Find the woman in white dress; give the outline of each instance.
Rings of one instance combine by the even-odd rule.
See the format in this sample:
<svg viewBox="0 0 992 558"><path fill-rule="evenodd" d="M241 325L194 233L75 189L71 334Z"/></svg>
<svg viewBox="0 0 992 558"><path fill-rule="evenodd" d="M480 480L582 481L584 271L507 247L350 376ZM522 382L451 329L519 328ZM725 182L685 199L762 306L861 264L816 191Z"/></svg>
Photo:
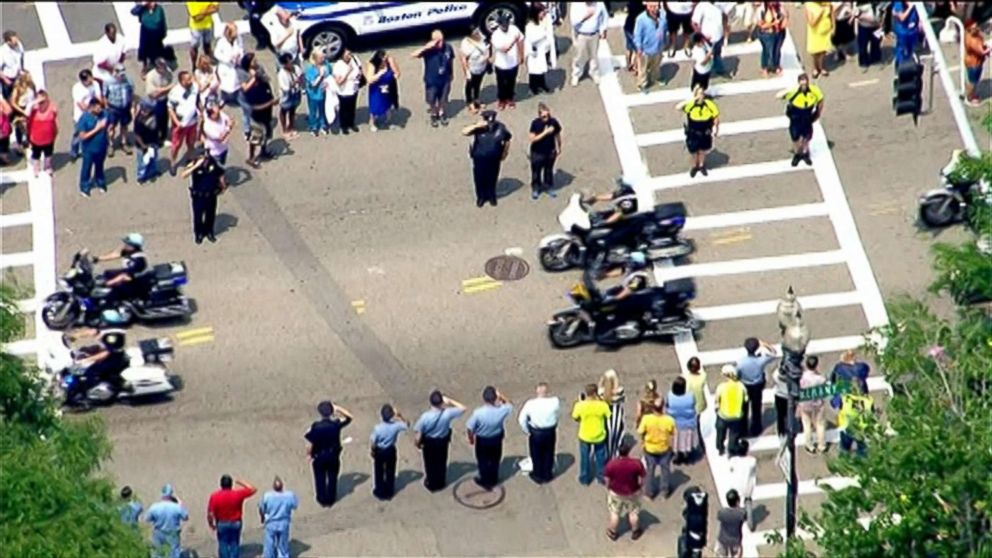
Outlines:
<svg viewBox="0 0 992 558"><path fill-rule="evenodd" d="M326 121L326 125L328 130L337 120L339 105L338 92L339 94L339 87L335 79L324 79L325 97L325 105L324 114ZM326 75L330 76L332 73L332 65L329 60L325 60L326 68Z"/></svg>
<svg viewBox="0 0 992 558"><path fill-rule="evenodd" d="M529 87L532 94L536 95L542 92L549 93L550 91L546 83L546 75L549 69L548 60L548 55L550 51L550 44L554 37L543 23L546 12L545 8L540 4L534 4L530 9L524 35L524 48L529 78Z"/></svg>

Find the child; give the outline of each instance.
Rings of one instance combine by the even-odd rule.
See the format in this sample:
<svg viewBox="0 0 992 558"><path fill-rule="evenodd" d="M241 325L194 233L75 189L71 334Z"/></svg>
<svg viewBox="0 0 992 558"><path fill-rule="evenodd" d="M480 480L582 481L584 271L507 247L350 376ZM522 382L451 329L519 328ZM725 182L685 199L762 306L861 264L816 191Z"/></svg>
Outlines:
<svg viewBox="0 0 992 558"><path fill-rule="evenodd" d="M698 86L702 87L704 93L708 89L713 62L713 56L711 48L701 34L695 33L692 38L691 58L693 61L693 72L690 86L690 90L694 90Z"/></svg>

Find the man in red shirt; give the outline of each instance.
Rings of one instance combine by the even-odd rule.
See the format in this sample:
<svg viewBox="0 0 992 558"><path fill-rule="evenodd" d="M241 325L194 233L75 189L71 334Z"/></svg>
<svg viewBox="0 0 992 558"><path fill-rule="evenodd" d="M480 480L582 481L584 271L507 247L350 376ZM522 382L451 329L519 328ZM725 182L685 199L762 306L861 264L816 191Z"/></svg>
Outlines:
<svg viewBox="0 0 992 558"><path fill-rule="evenodd" d="M218 543L218 558L240 558L240 537L242 526L243 501L256 493L257 489L248 483L225 474L220 478L220 489L211 494L208 503L208 524L212 530L216 530ZM235 483L239 488L234 488Z"/></svg>
<svg viewBox="0 0 992 558"><path fill-rule="evenodd" d="M634 438L626 435L619 446L619 457L615 458L608 462L604 470L604 476L607 482L608 496L608 506L610 517L607 535L612 541L617 539L620 520L622 516L627 516L630 524L632 541L639 539L644 532L639 526L639 514L641 507L640 499L646 472L641 460L629 456L635 444Z"/></svg>

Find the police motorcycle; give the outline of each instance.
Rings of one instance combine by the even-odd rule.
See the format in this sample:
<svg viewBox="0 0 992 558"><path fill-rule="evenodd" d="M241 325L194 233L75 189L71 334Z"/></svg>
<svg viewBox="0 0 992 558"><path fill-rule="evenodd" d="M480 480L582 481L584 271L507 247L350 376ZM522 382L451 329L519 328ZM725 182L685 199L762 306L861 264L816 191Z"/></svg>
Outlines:
<svg viewBox="0 0 992 558"><path fill-rule="evenodd" d="M59 290L46 298L43 305L42 318L49 329L62 330L78 325L86 325L91 327L110 326L125 326L136 320L147 322L190 317L193 311L191 301L181 292L181 286L188 282L187 269L184 262L173 262L157 265L138 274L124 290L119 287L108 287L104 278L95 274L93 267L94 260L84 248L75 254L70 268L59 281Z"/></svg>
<svg viewBox="0 0 992 558"><path fill-rule="evenodd" d="M992 192L987 182L969 177L962 176L954 171L964 153L963 150L953 150L950 162L940 171L941 187L926 192L919 200L919 216L922 223L929 227L937 228L944 227L963 221L967 218L968 208L979 196L992 196Z"/></svg>
<svg viewBox="0 0 992 558"><path fill-rule="evenodd" d="M95 404L108 404L120 399L132 400L165 395L182 388L181 379L169 371L165 363L172 361L174 349L169 338L148 339L139 341L136 347L125 348L125 334L119 330L107 330L100 333L100 344L72 348L73 335L62 334L61 342L50 347L42 365L52 385L55 397L66 407L85 409ZM91 363L80 362L105 352L109 353L101 359Z"/></svg>
<svg viewBox="0 0 992 558"><path fill-rule="evenodd" d="M607 264L621 264L632 250L644 252L650 260L672 259L685 256L693 252L694 246L678 236L686 221L686 209L683 203L667 203L656 205L652 212L636 212L636 194L632 186L621 179L617 181L617 188L612 195L612 200L617 208L601 212L591 211L591 205L597 198L588 198L578 193L571 194L567 207L557 217L564 232L547 235L539 242L539 260L546 271L557 272L584 266L599 254L605 252ZM624 212L625 216L613 223L605 223L606 219L616 211Z"/></svg>
<svg viewBox="0 0 992 558"><path fill-rule="evenodd" d="M574 305L570 308L558 312L547 322L549 339L554 348L569 348L591 342L604 346L616 346L650 337L659 337L694 331L702 327L702 322L694 316L689 308L689 301L695 297L695 283L690 279L675 279L660 286L650 287L645 272L640 271L625 279L623 283L604 292L599 291L594 281L596 270L591 268L584 271L582 280L571 289L567 297Z"/></svg>

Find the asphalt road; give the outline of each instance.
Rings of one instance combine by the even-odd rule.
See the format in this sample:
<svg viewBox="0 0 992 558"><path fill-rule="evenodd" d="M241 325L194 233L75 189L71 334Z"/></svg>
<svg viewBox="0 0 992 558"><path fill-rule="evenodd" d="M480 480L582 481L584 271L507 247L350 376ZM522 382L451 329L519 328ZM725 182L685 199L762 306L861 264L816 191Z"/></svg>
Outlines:
<svg viewBox="0 0 992 558"><path fill-rule="evenodd" d="M152 261L185 260L192 273L187 291L199 306L191 324L134 332L140 337L212 327L213 341L180 348L173 367L187 387L169 402L102 409L116 446L110 471L150 503L163 483L172 482L192 513L183 539L205 556L215 551L205 519L206 499L221 473L233 473L264 487L278 473L301 495L302 507L294 521L294 550L304 555L671 554L680 525L681 489L693 483L714 490L706 462L679 468L677 496L648 504L648 530L643 541L610 543L603 535L606 518L603 491L574 483L574 425L564 419L558 436L563 474L553 485L537 488L524 478L510 478L516 459L526 454L526 439L511 425L505 449L506 501L482 513L459 506L448 491L430 496L418 486L419 456L408 440L400 446L401 494L385 506L371 499L366 440L380 405L390 400L412 418L424 408L427 394L434 386L473 407L484 384L495 384L519 404L542 379L567 401L609 367L618 369L632 399L649 377L667 386L680 369L670 343L648 343L611 352L588 347L565 352L548 348L543 320L567 304L563 297L578 275L542 273L534 255L539 238L557 229L555 217L565 199L531 201L524 137L537 104L521 86L519 107L500 116L516 136L504 169L499 207L475 209L462 127L474 120L465 111L456 81L449 128L430 129L423 106L419 62L407 58L412 45L389 45L402 67L399 125L372 134L363 122L359 135L275 142L279 157L256 171L244 166L244 145L234 144L229 172L237 184L221 198L219 243L192 244L187 196L182 181L166 176L141 187L134 182L134 160L121 154L108 161L111 193L83 200L76 192L76 167L59 158L55 190L58 261L63 264L81 246L105 252L127 231L143 232ZM891 115L888 67L863 74L848 64L820 82L828 102L824 125L860 236L882 292L922 294L929 279L928 247L932 238L913 229L915 195L932 185L950 150L960 142L943 99L918 127ZM564 194L579 189L606 191L620 168L600 94L589 82L544 97L564 127L564 153L557 178ZM819 201L815 181L805 172L663 191L658 200L684 200L694 216ZM835 249L837 242L825 218L751 226L744 241L721 241L734 233L720 228L696 232L696 263ZM302 437L318 401L327 397L356 413L342 461L341 501L329 512L314 505ZM852 280L840 265L698 279L700 307L777 298L789 283L805 294L846 291ZM784 130L718 139L718 165L726 166L782 159L790 148ZM774 318L767 316L711 323L697 339L701 351L736 348L748 334L774 338ZM485 260L517 247L532 267L527 277L483 292L463 293L463 281L482 276ZM810 311L814 336L852 335L867 326L856 306ZM72 40L95 40L102 23L115 17L109 5L62 6ZM767 93L720 100L726 121L781 115L780 105ZM69 89L83 59L47 64L47 86L63 111L63 130L69 130ZM653 176L683 171L687 158L679 143L641 150ZM29 49L41 44L41 30L24 5L2 4L4 26L19 29ZM633 109L630 116L637 132L678 128L678 116L669 106ZM450 478L472 478L472 448L458 438L452 446ZM764 503L761 529L781 527L781 501ZM802 455L799 466L804 478L827 473L821 459ZM782 475L771 459L762 458L758 481L777 482ZM261 533L249 518L245 554L260 553ZM3 213L18 210L24 188L3 191ZM739 80L756 78L757 56L741 56ZM4 252L23 241L4 228ZM181 26L181 6L168 6L169 21ZM672 85L689 81L684 63ZM803 506L815 509L820 497L804 497ZM625 92L633 92L630 76L620 76ZM496 92L490 80L482 96L491 100ZM565 75L557 70L550 81L561 87ZM365 98L359 102L359 122L366 120ZM793 26L801 53L805 33ZM67 151L67 133L57 149Z"/></svg>

